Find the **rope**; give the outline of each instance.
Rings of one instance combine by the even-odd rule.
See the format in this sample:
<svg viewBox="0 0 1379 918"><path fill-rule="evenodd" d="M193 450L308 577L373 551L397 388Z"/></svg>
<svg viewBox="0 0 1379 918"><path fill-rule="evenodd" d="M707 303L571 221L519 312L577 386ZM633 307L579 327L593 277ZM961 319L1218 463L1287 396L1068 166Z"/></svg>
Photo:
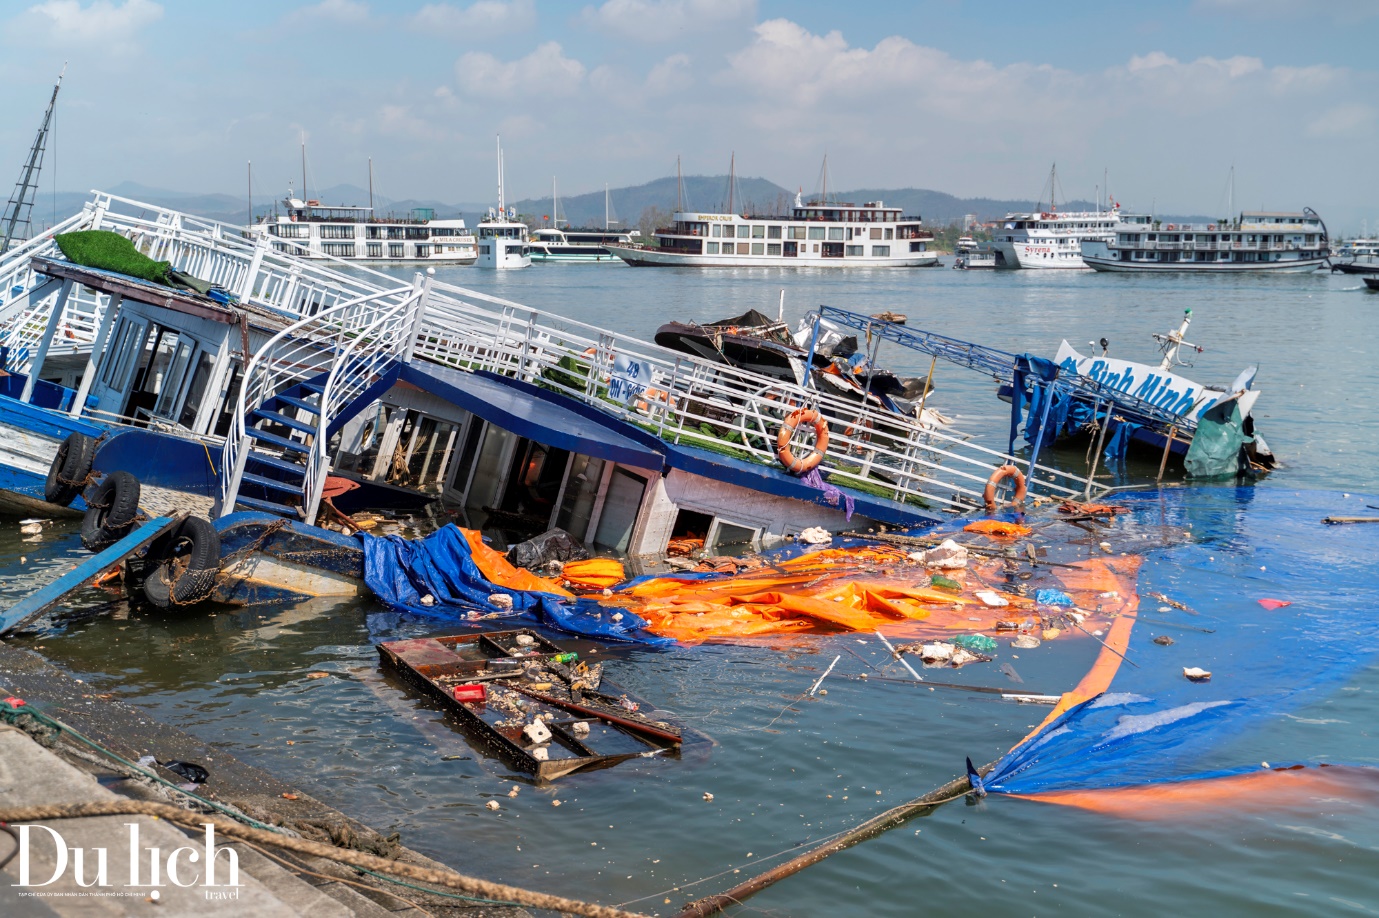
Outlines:
<svg viewBox="0 0 1379 918"><path fill-rule="evenodd" d="M222 804L194 795L95 742L80 732L14 696L0 700L0 719L28 732L45 746L55 746L57 735L66 734L127 767L130 771L175 791L200 805L227 815L236 821L194 812L173 805L133 800L113 800L90 803L41 805L0 810L0 825L56 819L128 814L153 816L199 829L209 823L222 834L249 843L264 844L344 864L389 882L447 898L475 899L491 904L522 905L595 918L641 918L636 913L485 881L451 871L425 868L289 835ZM413 885L400 877L470 894L460 895Z"/></svg>
<svg viewBox="0 0 1379 918"><path fill-rule="evenodd" d="M453 872L418 866L251 827L207 814L196 814L168 804L119 799L84 803L37 805L0 809L0 821L13 824L62 819L120 815L147 815L195 828L211 825L218 833L243 841L272 846L313 857L328 859L349 866L434 885L486 898L593 918L639 918L635 914L618 909L491 882Z"/></svg>

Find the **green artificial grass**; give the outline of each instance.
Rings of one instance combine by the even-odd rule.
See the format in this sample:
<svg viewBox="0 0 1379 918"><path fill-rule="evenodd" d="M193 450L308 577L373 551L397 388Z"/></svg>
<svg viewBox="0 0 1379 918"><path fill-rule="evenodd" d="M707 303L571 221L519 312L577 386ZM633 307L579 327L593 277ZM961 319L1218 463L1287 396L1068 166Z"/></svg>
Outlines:
<svg viewBox="0 0 1379 918"><path fill-rule="evenodd" d="M155 261L140 253L131 241L116 232L99 230L90 230L58 234L53 238L66 258L78 265L112 271L165 285L169 284L170 263L165 261Z"/></svg>

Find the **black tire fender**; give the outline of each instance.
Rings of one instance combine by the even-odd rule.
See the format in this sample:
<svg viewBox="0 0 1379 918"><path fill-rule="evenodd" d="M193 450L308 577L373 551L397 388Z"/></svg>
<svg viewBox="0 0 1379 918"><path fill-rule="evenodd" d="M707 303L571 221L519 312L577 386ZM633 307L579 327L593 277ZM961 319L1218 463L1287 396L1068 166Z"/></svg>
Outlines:
<svg viewBox="0 0 1379 918"><path fill-rule="evenodd" d="M45 501L63 506L69 506L86 486L91 470L97 446L97 439L79 432L73 432L61 443L48 473L44 490Z"/></svg>
<svg viewBox="0 0 1379 918"><path fill-rule="evenodd" d="M140 484L137 478L129 472L119 470L109 474L100 482L88 488L85 497L88 507L82 522L81 533L82 544L92 552L102 551L126 535L137 518L140 495Z"/></svg>
<svg viewBox="0 0 1379 918"><path fill-rule="evenodd" d="M172 530L155 540L149 547L147 556L149 567L143 586L144 595L153 605L163 608L193 604L209 598L214 591L219 573L221 548L219 534L211 522L200 517L188 516Z"/></svg>

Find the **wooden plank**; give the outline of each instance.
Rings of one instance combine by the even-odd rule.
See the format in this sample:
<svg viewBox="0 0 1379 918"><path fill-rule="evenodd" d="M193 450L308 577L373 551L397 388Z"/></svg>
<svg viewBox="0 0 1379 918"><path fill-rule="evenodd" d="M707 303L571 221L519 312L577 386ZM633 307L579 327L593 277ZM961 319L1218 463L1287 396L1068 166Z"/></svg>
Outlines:
<svg viewBox="0 0 1379 918"><path fill-rule="evenodd" d="M1323 523L1332 525L1339 524L1366 523L1379 523L1379 517L1360 517L1338 516L1329 516L1323 519Z"/></svg>
<svg viewBox="0 0 1379 918"><path fill-rule="evenodd" d="M89 558L58 578L12 606L0 616L0 635L3 635L35 618L73 591L86 585L97 576L182 521L187 515L185 510L171 516L152 519L103 551Z"/></svg>

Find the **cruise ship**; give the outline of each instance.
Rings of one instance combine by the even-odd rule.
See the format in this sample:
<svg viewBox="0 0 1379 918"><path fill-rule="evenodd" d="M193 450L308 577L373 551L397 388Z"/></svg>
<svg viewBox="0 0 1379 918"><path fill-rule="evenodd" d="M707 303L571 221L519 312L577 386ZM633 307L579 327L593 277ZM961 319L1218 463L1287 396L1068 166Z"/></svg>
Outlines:
<svg viewBox="0 0 1379 918"><path fill-rule="evenodd" d="M370 206L323 205L319 200L302 200L289 194L282 202L286 213L265 219L251 228L252 232L266 234L277 251L309 258L333 258L366 263L411 263L453 265L472 265L477 259L476 240L462 219L435 219L432 208L416 208L411 210L408 218L379 218Z"/></svg>
<svg viewBox="0 0 1379 918"><path fill-rule="evenodd" d="M631 266L757 267L764 266L848 268L873 267L923 267L938 264L938 253L931 248L933 234L921 228L921 216L908 216L878 200L860 205L834 202L803 203L798 194L789 216L759 216L722 213L674 212L672 226L653 233L659 246L609 245L610 250Z"/></svg>
<svg viewBox="0 0 1379 918"><path fill-rule="evenodd" d="M626 232L593 229L585 230L575 229L539 228L531 232L530 253L532 262L567 263L605 263L620 261L610 250L609 245L633 246L640 234L636 231Z"/></svg>
<svg viewBox="0 0 1379 918"><path fill-rule="evenodd" d="M1306 272L1320 268L1329 258L1329 242L1325 224L1315 212L1308 208L1299 213L1242 212L1236 220L1218 223L1196 224L1165 223L1148 215L1124 215L1112 241L1085 241L1081 255L1088 266L1099 271L1126 272L1185 271L1224 273L1245 271Z"/></svg>
<svg viewBox="0 0 1379 918"><path fill-rule="evenodd" d="M1083 269L1087 267L1082 256L1082 243L1090 241L1110 241L1120 223L1119 205L1113 205L1110 211L1009 213L1000 223L1000 228L993 235L993 246L1006 267L1028 269Z"/></svg>

